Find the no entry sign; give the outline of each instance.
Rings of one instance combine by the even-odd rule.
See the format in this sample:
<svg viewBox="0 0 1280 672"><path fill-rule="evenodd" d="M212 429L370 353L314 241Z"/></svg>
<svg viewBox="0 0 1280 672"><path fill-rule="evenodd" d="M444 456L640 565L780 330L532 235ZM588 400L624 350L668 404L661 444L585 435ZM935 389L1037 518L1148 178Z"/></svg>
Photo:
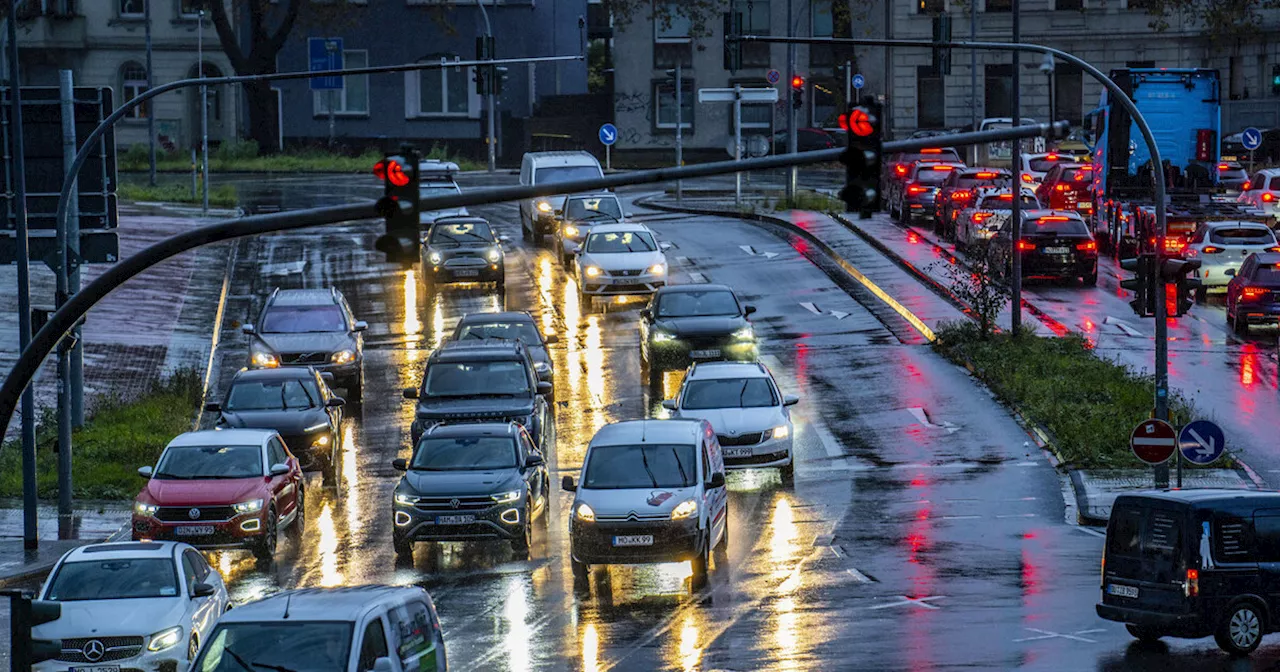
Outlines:
<svg viewBox="0 0 1280 672"><path fill-rule="evenodd" d="M1130 444L1131 450L1139 460L1152 465L1163 463L1171 457L1177 445L1175 429L1168 423L1160 420L1153 419L1145 421L1136 426L1131 435Z"/></svg>

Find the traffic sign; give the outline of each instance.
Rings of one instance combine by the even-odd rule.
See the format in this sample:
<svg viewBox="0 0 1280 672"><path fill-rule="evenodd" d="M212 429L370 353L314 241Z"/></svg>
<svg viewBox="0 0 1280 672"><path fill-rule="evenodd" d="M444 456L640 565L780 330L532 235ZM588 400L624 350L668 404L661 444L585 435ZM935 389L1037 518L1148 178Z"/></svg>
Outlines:
<svg viewBox="0 0 1280 672"><path fill-rule="evenodd" d="M855 90L859 90L865 87L865 79L863 75L859 74L855 74L852 79L852 85Z"/></svg>
<svg viewBox="0 0 1280 672"><path fill-rule="evenodd" d="M310 37L308 40L309 72L344 69L343 52L343 38ZM310 78L310 90L342 90L344 85L342 76Z"/></svg>
<svg viewBox="0 0 1280 672"><path fill-rule="evenodd" d="M780 72L776 69L769 69L766 76L767 81L771 84L777 84L780 80Z"/></svg>
<svg viewBox="0 0 1280 672"><path fill-rule="evenodd" d="M1253 151L1258 148L1262 142L1262 132L1258 129L1254 127L1248 127L1242 133L1242 143L1245 149Z"/></svg>
<svg viewBox="0 0 1280 672"><path fill-rule="evenodd" d="M1156 419L1151 419L1143 422L1136 426L1131 435L1130 442L1130 447L1135 456L1145 463L1153 465L1163 463L1173 455L1176 443L1176 433L1174 429L1169 423Z"/></svg>
<svg viewBox="0 0 1280 672"><path fill-rule="evenodd" d="M616 143L618 135L617 128L611 123L605 123L599 128L598 135L600 142L606 146L610 146Z"/></svg>
<svg viewBox="0 0 1280 672"><path fill-rule="evenodd" d="M1222 455L1225 449L1225 437L1222 429L1212 421L1198 420L1185 425L1179 434L1179 448L1183 456L1190 462L1203 465L1212 463Z"/></svg>

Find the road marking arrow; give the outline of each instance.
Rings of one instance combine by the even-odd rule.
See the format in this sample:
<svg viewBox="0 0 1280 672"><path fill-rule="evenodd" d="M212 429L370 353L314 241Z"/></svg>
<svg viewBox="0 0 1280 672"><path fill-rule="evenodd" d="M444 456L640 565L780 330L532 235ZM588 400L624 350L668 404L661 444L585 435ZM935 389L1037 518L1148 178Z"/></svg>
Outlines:
<svg viewBox="0 0 1280 672"><path fill-rule="evenodd" d="M779 254L774 252L762 252L764 253L760 253L768 259L771 259L776 257L780 255Z"/></svg>
<svg viewBox="0 0 1280 672"><path fill-rule="evenodd" d="M830 311L830 314L836 318L837 320L841 320L849 315L849 313L838 311Z"/></svg>
<svg viewBox="0 0 1280 672"><path fill-rule="evenodd" d="M739 248L748 254L754 256L756 255L756 252L752 246L746 245L740 245Z"/></svg>
<svg viewBox="0 0 1280 672"><path fill-rule="evenodd" d="M1112 324L1131 337L1142 337L1143 334L1122 320L1109 316L1104 319L1104 324Z"/></svg>
<svg viewBox="0 0 1280 672"><path fill-rule="evenodd" d="M822 311L812 302L801 302L800 305L814 314L821 315Z"/></svg>

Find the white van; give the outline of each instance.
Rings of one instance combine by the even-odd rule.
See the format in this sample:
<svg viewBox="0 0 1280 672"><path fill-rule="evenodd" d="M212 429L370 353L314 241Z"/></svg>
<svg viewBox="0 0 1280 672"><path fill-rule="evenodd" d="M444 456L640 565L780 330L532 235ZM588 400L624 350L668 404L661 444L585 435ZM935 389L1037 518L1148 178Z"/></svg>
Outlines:
<svg viewBox="0 0 1280 672"><path fill-rule="evenodd" d="M666 563L691 560L693 591L706 584L713 549L717 570L727 562L728 532L728 500L722 453L711 423L698 419L624 421L603 426L590 441L578 484L568 474L562 478L562 490L577 493L570 511L571 566L576 584L585 585L591 565Z"/></svg>
<svg viewBox="0 0 1280 672"><path fill-rule="evenodd" d="M599 162L593 155L584 151L527 152L523 157L520 176L520 184L525 186L603 177L603 172ZM523 238L541 245L543 234L554 233L557 220L557 212L563 208L565 194L551 197L542 197L521 202L520 211Z"/></svg>

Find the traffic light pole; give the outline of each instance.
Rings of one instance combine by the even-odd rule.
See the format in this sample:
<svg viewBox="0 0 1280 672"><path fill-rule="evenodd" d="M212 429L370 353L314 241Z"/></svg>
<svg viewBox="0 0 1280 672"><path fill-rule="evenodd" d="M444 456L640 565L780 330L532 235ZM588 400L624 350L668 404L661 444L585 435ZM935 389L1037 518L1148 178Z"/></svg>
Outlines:
<svg viewBox="0 0 1280 672"><path fill-rule="evenodd" d="M487 146L487 166L488 172L493 173L496 169L496 141L495 128L496 98L495 94L497 73L496 67L490 66L487 73L486 84L487 130L486 142ZM483 0L476 0L476 5L480 9L485 25L485 33L487 40L486 57L491 61L494 56L492 49L494 45L492 30L488 14L484 6Z"/></svg>
<svg viewBox="0 0 1280 672"><path fill-rule="evenodd" d="M1022 323L1022 252L1021 247L1023 230L1021 218L1022 169L1020 140L1014 139L1011 145L1011 161L1013 192L1011 203L1012 246L1010 283L1011 287L1011 333L1016 338L1020 332ZM1011 101L1011 126L1015 128L1021 126L1020 65L1020 51L1016 50L1011 53L1012 60ZM1012 24L1012 38L1014 43L1020 42L1020 16L1018 0L1011 0Z"/></svg>

